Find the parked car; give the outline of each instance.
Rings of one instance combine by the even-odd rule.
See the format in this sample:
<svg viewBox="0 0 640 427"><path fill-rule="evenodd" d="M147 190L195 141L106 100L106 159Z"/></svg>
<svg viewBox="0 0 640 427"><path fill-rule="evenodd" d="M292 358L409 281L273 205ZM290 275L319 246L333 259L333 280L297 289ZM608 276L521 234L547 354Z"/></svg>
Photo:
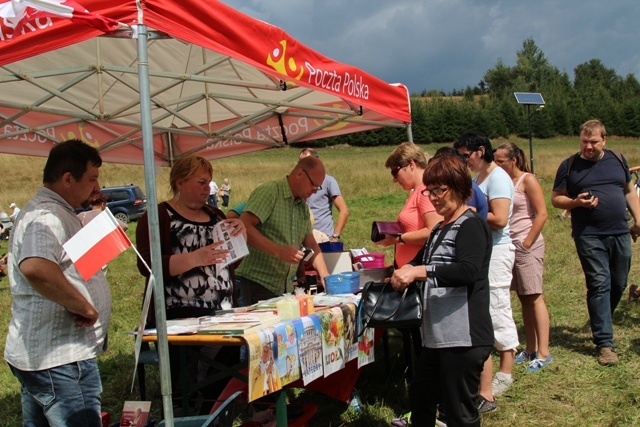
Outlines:
<svg viewBox="0 0 640 427"><path fill-rule="evenodd" d="M108 197L107 206L116 218L125 223L139 219L147 211L147 200L143 192L139 186L132 184L110 187L104 187L100 190Z"/></svg>

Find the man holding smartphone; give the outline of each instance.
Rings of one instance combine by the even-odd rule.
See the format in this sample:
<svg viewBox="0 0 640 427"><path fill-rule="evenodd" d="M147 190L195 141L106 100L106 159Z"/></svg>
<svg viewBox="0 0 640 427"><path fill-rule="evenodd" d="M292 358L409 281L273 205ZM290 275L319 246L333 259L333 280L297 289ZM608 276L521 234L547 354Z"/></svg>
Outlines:
<svg viewBox="0 0 640 427"><path fill-rule="evenodd" d="M619 153L605 149L606 133L604 125L599 120L589 120L581 126L580 143L580 152L564 160L558 168L552 194L553 207L571 210L572 235L585 276L587 289L587 302L593 339L599 365L610 366L620 363L614 348L612 317L626 287L632 257L631 238L635 240L640 233L640 203L634 189L626 159ZM632 214L633 224L628 226L625 207Z"/></svg>

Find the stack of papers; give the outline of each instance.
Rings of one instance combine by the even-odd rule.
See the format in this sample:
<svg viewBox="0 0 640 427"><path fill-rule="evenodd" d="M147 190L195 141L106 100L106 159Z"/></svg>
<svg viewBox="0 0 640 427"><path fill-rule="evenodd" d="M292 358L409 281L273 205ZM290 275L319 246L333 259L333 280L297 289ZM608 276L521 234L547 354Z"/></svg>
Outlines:
<svg viewBox="0 0 640 427"><path fill-rule="evenodd" d="M200 327L197 332L199 334L217 334L232 335L243 334L256 329L267 327L279 322L280 318L271 310L255 310L245 313L227 313L217 316L208 316L200 318Z"/></svg>

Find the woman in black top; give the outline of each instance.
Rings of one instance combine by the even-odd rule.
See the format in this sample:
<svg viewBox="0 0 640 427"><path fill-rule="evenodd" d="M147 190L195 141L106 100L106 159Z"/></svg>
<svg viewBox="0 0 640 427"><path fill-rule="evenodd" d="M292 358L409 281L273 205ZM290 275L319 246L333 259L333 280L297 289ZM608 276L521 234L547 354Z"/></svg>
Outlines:
<svg viewBox="0 0 640 427"><path fill-rule="evenodd" d="M425 195L429 197L438 213L445 219L435 227L425 247L410 263L395 271L391 279L394 289L401 291L416 280L423 289L424 314L421 330L423 347L409 391L413 426L435 425L437 404L441 403L447 415L447 426L480 426L480 416L476 405L480 376L485 361L489 356L494 340L489 308L489 293L488 272L492 243L490 231L485 221L465 204L472 193L471 178L463 161L455 157L443 157L430 161L423 178L426 185Z"/></svg>

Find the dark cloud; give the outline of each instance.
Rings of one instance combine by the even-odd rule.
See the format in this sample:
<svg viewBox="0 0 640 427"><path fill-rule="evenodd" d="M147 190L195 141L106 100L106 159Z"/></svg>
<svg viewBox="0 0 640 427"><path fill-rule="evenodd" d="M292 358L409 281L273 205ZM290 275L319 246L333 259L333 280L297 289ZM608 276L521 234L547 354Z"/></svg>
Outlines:
<svg viewBox="0 0 640 427"><path fill-rule="evenodd" d="M640 10L634 1L567 0L563 1L515 2L507 0L487 0L482 2L470 0L330 0L324 1L298 0L280 0L272 2L239 0L222 0L227 4L247 14L277 26L306 45L335 60L356 66L388 82L402 82L414 93L432 89L448 91L476 85L500 58L507 65L515 65L517 52L526 38L533 38L551 64L573 77L574 67L596 57L607 67L615 69L618 75L625 76L630 73L640 76L640 54L638 50Z"/></svg>

